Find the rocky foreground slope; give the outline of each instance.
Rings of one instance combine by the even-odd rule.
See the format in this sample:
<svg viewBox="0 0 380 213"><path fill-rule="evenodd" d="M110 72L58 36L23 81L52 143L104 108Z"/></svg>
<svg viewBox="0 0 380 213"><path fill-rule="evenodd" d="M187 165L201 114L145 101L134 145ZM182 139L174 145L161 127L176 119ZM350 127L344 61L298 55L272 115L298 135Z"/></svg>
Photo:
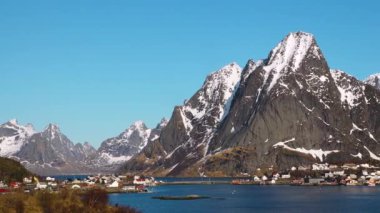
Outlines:
<svg viewBox="0 0 380 213"><path fill-rule="evenodd" d="M197 175L237 175L241 173L252 173L258 168L275 167L279 169L288 169L293 166L308 165L325 162L339 164L350 162L380 164L380 93L376 88L378 80L363 82L339 70L330 70L327 62L313 35L302 32L290 34L273 49L265 60L255 61L249 60L243 70L233 63L208 76L202 88L188 101L183 105L175 108L167 126L163 128L160 137L149 143L144 149L125 164L122 171L133 172L142 172L155 175Z"/></svg>

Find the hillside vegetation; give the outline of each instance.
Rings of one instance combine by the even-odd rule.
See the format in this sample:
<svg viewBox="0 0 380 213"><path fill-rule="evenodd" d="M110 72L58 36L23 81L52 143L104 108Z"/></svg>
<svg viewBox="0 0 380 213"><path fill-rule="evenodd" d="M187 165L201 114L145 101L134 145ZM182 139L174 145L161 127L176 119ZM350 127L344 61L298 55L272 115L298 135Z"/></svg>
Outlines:
<svg viewBox="0 0 380 213"><path fill-rule="evenodd" d="M27 170L26 170L24 166L23 166L18 162L14 160L6 158L0 157L0 181L8 182L13 181L22 181L23 178L26 177L34 175Z"/></svg>

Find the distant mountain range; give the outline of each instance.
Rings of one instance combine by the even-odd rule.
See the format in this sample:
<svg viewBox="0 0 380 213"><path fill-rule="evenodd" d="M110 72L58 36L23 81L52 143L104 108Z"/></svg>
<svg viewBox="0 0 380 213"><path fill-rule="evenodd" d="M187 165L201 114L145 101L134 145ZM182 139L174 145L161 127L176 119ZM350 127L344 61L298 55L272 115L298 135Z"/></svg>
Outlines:
<svg viewBox="0 0 380 213"><path fill-rule="evenodd" d="M19 124L14 119L0 125L0 156L14 159L20 161L26 168L35 173L42 175L67 174L79 174L105 172L115 172L119 166L141 151L150 140L155 140L160 135L160 131L167 123L167 119L162 119L155 129L148 129L142 121L136 122L118 136L104 141L98 150L91 146L88 142L75 144L62 133L57 125L50 124L41 132L36 132L31 124L24 126Z"/></svg>
<svg viewBox="0 0 380 213"><path fill-rule="evenodd" d="M10 157L19 161L30 170L39 174L65 174L99 172L126 172L165 176L211 176L238 175L242 173L251 173L260 168L288 169L293 166L308 165L315 163L361 163L380 164L380 74L371 75L363 82L339 70L330 69L313 35L302 32L288 34L272 51L266 59L257 61L249 60L243 70L236 63L232 63L209 75L202 86L184 105L175 107L169 120L163 119L154 129L150 129L141 121L136 122L118 136L105 140L97 151L89 143L75 144L62 134L57 126L51 124L42 132L36 132L31 125L23 126L12 120L0 126L0 156Z"/></svg>

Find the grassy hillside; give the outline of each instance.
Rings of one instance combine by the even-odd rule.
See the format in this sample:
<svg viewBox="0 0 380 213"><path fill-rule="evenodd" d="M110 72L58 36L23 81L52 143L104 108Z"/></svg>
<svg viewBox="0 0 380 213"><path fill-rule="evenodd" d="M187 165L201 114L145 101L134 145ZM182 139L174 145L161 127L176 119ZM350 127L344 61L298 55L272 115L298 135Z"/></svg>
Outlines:
<svg viewBox="0 0 380 213"><path fill-rule="evenodd" d="M27 170L26 170L24 166L23 166L18 162L14 160L6 158L0 157L0 180L7 182L14 181L22 181L23 178L28 176L33 175Z"/></svg>

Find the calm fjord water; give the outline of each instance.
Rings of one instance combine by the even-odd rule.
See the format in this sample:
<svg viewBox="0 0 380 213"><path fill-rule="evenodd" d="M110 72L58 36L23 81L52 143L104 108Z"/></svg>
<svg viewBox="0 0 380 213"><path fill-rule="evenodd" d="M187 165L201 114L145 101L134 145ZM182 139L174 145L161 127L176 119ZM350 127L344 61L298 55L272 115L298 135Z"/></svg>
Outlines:
<svg viewBox="0 0 380 213"><path fill-rule="evenodd" d="M152 188L152 193L138 194L110 194L110 204L128 205L147 213L164 212L179 212L183 213L188 212L230 212L234 213L247 212L380 212L380 187L354 186L332 186L328 187L282 186L278 185L270 186L240 185L167 185ZM168 195L177 196L190 195L197 194L211 197L210 199L198 200L177 201L165 200L157 200L150 198L153 196L164 196Z"/></svg>

